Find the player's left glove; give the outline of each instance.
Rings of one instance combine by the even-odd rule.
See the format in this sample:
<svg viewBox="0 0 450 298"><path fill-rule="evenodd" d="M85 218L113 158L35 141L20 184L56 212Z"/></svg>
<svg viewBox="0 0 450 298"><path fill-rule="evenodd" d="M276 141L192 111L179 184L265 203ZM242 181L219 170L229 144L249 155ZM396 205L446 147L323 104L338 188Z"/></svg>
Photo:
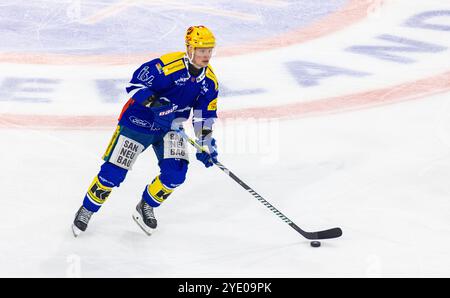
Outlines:
<svg viewBox="0 0 450 298"><path fill-rule="evenodd" d="M153 121L162 129L165 131L169 131L171 129L172 123L175 117L176 106L170 102L166 97L160 97L162 98L155 99L148 108L152 111L154 117Z"/></svg>
<svg viewBox="0 0 450 298"><path fill-rule="evenodd" d="M209 153L202 151L197 152L196 154L196 158L204 164L207 168L212 166L217 160L218 153L217 150L216 141L212 136L212 131L210 130L203 130L202 135L198 138L197 143L204 147L207 147Z"/></svg>

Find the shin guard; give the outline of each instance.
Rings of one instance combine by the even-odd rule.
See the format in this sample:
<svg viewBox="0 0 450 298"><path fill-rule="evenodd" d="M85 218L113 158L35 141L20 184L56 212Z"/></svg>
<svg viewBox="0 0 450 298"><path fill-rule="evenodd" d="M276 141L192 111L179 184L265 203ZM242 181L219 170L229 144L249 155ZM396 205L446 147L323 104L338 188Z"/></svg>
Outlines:
<svg viewBox="0 0 450 298"><path fill-rule="evenodd" d="M106 186L100 182L98 176L95 177L88 190L86 194L83 202L83 206L87 209L93 212L97 212L109 196L113 188Z"/></svg>
<svg viewBox="0 0 450 298"><path fill-rule="evenodd" d="M143 193L143 197L146 202L151 206L154 207L158 207L163 201L167 199L169 195L173 192L174 189L168 187L163 184L160 179L158 175L152 182L151 184L147 185L147 186Z"/></svg>

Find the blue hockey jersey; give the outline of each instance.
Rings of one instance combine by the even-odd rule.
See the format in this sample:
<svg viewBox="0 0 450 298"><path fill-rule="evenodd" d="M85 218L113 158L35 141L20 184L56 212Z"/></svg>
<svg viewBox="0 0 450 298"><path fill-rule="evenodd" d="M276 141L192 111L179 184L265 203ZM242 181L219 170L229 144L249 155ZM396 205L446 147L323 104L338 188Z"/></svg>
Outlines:
<svg viewBox="0 0 450 298"><path fill-rule="evenodd" d="M192 109L194 112L193 118L194 122L209 122L217 117L218 81L210 65L203 69L201 73L195 77L188 72L189 62L184 52L176 52L167 54L143 64L135 71L131 80L126 90L130 97L123 109L119 119L119 125L123 125L144 133L158 133L161 131L156 128L153 122L153 115L149 109L142 104L151 96L164 97L170 100L176 107L175 118L181 118L188 119Z"/></svg>

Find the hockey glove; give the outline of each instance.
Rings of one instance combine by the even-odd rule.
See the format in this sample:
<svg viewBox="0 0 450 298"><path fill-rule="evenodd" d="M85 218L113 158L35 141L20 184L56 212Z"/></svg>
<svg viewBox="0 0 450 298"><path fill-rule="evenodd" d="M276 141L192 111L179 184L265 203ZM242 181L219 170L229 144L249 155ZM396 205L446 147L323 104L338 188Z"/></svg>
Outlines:
<svg viewBox="0 0 450 298"><path fill-rule="evenodd" d="M149 109L152 111L154 117L153 121L154 121L156 125L165 131L170 131L172 123L175 117L175 113L177 106L172 104L167 98L163 97L154 100L150 105Z"/></svg>
<svg viewBox="0 0 450 298"><path fill-rule="evenodd" d="M217 151L216 140L212 137L210 137L211 133L208 137L197 139L198 144L199 144L204 147L206 146L209 152L200 151L196 153L196 158L204 164L207 168L212 166L217 160L218 153Z"/></svg>

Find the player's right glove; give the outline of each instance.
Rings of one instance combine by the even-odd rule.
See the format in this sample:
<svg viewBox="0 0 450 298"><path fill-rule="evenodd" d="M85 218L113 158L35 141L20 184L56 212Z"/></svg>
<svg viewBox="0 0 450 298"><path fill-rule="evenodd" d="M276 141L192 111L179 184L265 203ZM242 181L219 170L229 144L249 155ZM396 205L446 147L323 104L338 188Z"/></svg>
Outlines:
<svg viewBox="0 0 450 298"><path fill-rule="evenodd" d="M196 154L196 156L197 160L201 161L207 168L212 166L217 160L218 153L217 150L216 141L212 136L212 130L203 130L201 136L198 137L197 143L204 147L206 146L209 152L199 151Z"/></svg>

